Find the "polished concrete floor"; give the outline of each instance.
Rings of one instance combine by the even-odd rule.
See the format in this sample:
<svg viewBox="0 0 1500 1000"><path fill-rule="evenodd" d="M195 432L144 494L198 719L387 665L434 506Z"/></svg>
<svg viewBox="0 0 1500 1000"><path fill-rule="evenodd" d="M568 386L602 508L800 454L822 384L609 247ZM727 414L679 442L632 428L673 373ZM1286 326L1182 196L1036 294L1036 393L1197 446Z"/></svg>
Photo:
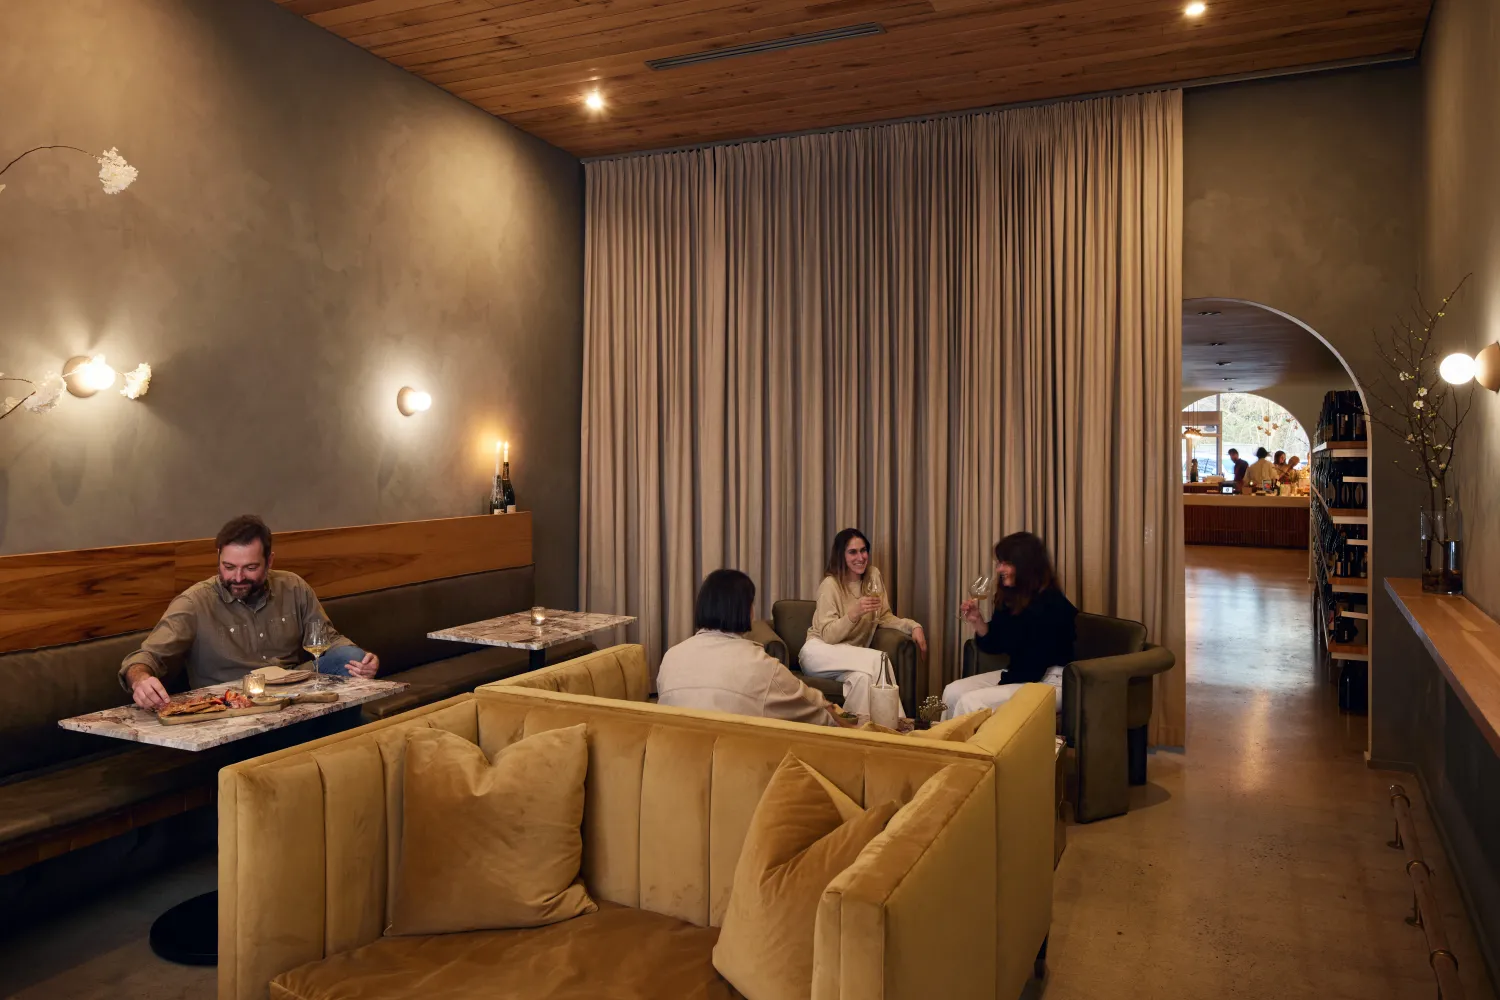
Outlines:
<svg viewBox="0 0 1500 1000"><path fill-rule="evenodd" d="M1437 995L1422 931L1404 923L1412 897L1401 854L1387 847L1393 823L1387 787L1401 781L1414 799L1422 850L1434 868L1448 930L1470 1000L1493 997L1451 874L1412 777L1365 766L1366 718L1339 713L1334 687L1316 664L1304 551L1189 547L1187 551L1188 743L1185 753L1153 753L1146 787L1136 788L1129 815L1068 829L1068 845L1057 872L1047 1000L1095 998L1360 998L1429 998Z"/></svg>
<svg viewBox="0 0 1500 1000"><path fill-rule="evenodd" d="M1400 854L1385 846L1393 825L1386 787L1403 780L1417 806L1417 819L1470 1000L1494 1000L1452 880L1414 782L1403 775L1368 770L1364 762L1365 718L1340 714L1332 688L1314 660L1304 554L1295 551L1188 548L1188 752L1154 754L1128 815L1068 830L1068 846L1057 872L1049 978L1028 992L1052 1000L1195 1000L1199 998L1428 998L1435 995L1422 932L1403 923L1411 897ZM197 858L0 943L0 996L37 1000L186 1000L213 996L214 971L169 965L153 957L146 942L150 923L162 909L214 886L213 858Z"/></svg>

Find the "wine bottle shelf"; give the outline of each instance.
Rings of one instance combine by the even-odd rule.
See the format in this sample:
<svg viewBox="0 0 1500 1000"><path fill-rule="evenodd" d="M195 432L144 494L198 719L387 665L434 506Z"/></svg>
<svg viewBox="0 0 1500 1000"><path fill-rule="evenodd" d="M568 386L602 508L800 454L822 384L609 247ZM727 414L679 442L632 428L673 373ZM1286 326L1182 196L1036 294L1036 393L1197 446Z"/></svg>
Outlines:
<svg viewBox="0 0 1500 1000"><path fill-rule="evenodd" d="M1316 488L1311 488L1312 495L1323 508L1335 524L1364 524L1368 522L1369 518L1367 511L1363 509L1349 508L1335 508L1330 506Z"/></svg>
<svg viewBox="0 0 1500 1000"><path fill-rule="evenodd" d="M1312 450L1313 454L1330 453L1333 457L1346 458L1369 458L1369 449L1367 443L1358 441L1333 441L1317 443Z"/></svg>
<svg viewBox="0 0 1500 1000"><path fill-rule="evenodd" d="M1310 566L1315 585L1314 598L1315 612L1323 626L1316 637L1329 665L1330 677L1340 684L1340 705L1352 711L1361 711L1362 699L1353 700L1345 707L1343 684L1362 684L1370 654L1373 545L1371 539L1372 473L1367 421L1358 391L1329 392L1324 401L1310 461ZM1333 570L1364 575L1335 576Z"/></svg>

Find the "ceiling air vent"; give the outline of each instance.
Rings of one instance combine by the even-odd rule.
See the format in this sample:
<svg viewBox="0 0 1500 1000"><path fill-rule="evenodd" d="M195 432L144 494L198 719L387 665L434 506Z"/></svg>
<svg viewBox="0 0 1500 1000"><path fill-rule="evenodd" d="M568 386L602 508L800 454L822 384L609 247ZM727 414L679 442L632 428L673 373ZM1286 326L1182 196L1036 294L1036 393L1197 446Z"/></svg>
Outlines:
<svg viewBox="0 0 1500 1000"><path fill-rule="evenodd" d="M663 58L650 60L645 63L651 70L663 70L768 52L822 44L885 33L883 25L871 22L817 32Z"/></svg>

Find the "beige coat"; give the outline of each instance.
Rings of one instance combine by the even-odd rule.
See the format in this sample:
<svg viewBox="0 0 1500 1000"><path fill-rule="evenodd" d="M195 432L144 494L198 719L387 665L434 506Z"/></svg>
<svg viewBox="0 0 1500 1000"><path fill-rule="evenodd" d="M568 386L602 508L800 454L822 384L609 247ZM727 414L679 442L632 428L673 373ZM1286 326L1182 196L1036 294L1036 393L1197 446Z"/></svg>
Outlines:
<svg viewBox="0 0 1500 1000"><path fill-rule="evenodd" d="M889 592L877 567L870 566L865 577L881 580L880 607L879 612L863 614L857 621L851 621L847 614L862 597L862 587L860 582L843 585L832 576L825 576L818 589L815 614L807 636L832 644L844 643L861 646L869 646L878 627L894 628L910 636L919 623L899 617L893 613L889 600Z"/></svg>
<svg viewBox="0 0 1500 1000"><path fill-rule="evenodd" d="M722 632L702 631L667 650L661 662L656 681L659 704L824 725L836 725L827 710L828 703L820 693L808 687L754 641Z"/></svg>

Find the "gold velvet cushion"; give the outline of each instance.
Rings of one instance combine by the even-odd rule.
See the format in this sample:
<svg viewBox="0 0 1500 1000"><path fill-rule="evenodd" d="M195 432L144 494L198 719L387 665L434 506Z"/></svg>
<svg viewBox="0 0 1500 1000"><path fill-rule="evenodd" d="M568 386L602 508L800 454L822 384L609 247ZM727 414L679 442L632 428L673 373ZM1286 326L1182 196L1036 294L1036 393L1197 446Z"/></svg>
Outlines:
<svg viewBox="0 0 1500 1000"><path fill-rule="evenodd" d="M472 930L534 927L562 921L598 909L578 879L582 850L582 823L587 756L586 726L581 725L542 732L502 748L491 761L480 748L458 735L429 727L408 733L404 758L401 845L396 875L390 935L428 935Z"/></svg>
<svg viewBox="0 0 1500 1000"><path fill-rule="evenodd" d="M964 742L972 738L984 722L992 716L993 711L987 708L975 711L935 725L926 730L913 731L912 736L931 740Z"/></svg>
<svg viewBox="0 0 1500 1000"><path fill-rule="evenodd" d="M270 984L269 1000L378 1000L419 997L452 1000L734 1000L741 996L712 969L711 954L718 931L647 911L601 901L598 912L546 927L421 937L385 937L361 948L329 956L279 974Z"/></svg>
<svg viewBox="0 0 1500 1000"><path fill-rule="evenodd" d="M714 967L749 1000L805 1000L811 996L815 923L820 897L831 880L846 868L884 827L899 807L892 801L865 810L819 773L788 752L776 769L754 812L736 868L729 901L713 956Z"/></svg>

